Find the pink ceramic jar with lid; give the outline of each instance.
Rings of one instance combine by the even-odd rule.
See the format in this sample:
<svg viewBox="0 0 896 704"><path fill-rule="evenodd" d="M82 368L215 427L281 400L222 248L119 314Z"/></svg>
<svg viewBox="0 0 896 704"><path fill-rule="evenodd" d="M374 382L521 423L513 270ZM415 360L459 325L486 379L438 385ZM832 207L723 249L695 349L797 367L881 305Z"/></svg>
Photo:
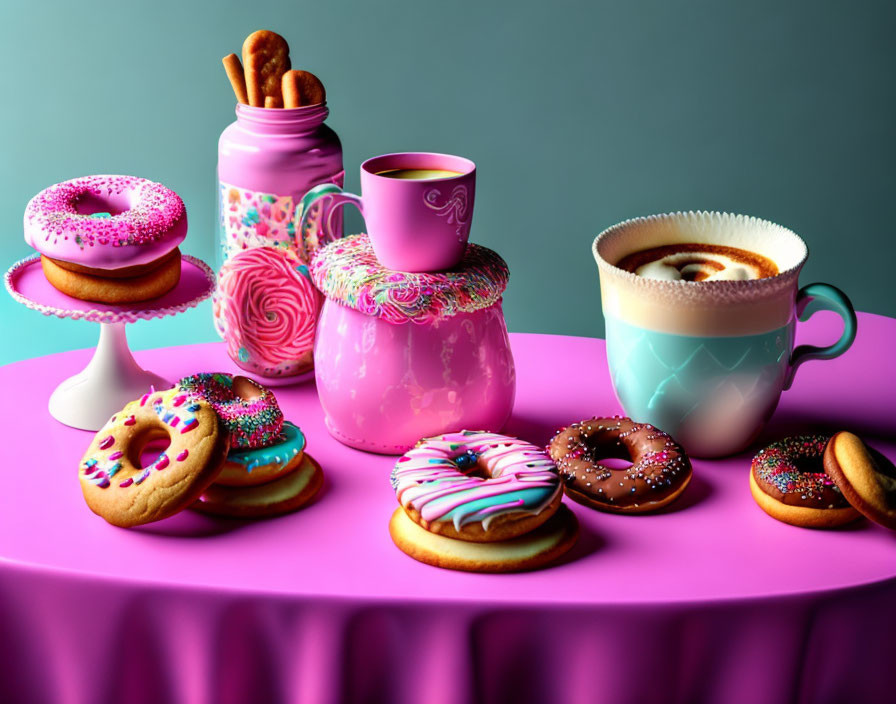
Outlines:
<svg viewBox="0 0 896 704"><path fill-rule="evenodd" d="M357 235L332 243L320 251L311 265L312 278L326 297L319 322L314 352L316 385L329 432L340 442L362 450L397 455L413 447L421 438L462 429L499 431L510 416L515 395L515 368L500 301L509 279L506 264L494 251L470 243L459 266L448 272L411 274L386 269L376 260L367 235Z"/></svg>
<svg viewBox="0 0 896 704"><path fill-rule="evenodd" d="M217 174L219 230L216 262L219 268L219 288L214 297L215 325L235 363L247 371L264 378L291 377L311 370L314 330L321 299L312 285L306 268L310 258L319 246L320 221L330 206L325 200L314 204L303 233L298 231L302 196L310 189L325 182L342 186L344 179L341 144L335 132L323 123L329 113L325 104L289 109L263 108L237 104L235 121L220 136ZM329 237L341 236L341 213L333 212Z"/></svg>

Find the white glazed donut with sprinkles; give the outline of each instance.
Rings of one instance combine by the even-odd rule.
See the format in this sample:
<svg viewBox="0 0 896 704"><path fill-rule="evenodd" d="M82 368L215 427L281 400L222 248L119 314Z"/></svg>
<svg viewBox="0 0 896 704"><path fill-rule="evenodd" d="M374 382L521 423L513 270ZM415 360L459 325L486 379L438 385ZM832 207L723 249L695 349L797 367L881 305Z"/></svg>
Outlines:
<svg viewBox="0 0 896 704"><path fill-rule="evenodd" d="M399 502L409 517L423 528L446 537L478 542L491 542L508 540L532 531L550 518L558 509L562 496L560 481L555 464L541 448L513 437L487 432L465 430L423 439L396 462L391 478Z"/></svg>
<svg viewBox="0 0 896 704"><path fill-rule="evenodd" d="M91 510L113 525L129 527L166 518L193 503L222 470L230 444L230 433L209 403L189 395L185 389L175 387L164 392L151 392L128 404L110 419L94 438L79 464L79 477L84 497ZM154 460L143 466L141 455L149 443L166 439L170 444Z"/></svg>

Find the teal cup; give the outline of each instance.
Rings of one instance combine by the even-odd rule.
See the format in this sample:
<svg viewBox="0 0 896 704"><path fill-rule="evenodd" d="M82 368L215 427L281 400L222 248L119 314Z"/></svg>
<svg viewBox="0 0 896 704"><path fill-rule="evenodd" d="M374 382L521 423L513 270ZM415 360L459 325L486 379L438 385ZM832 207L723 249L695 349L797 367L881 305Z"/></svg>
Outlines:
<svg viewBox="0 0 896 704"><path fill-rule="evenodd" d="M653 216L626 221L604 231L594 240L593 251L599 270L609 369L615 393L626 414L640 422L647 422L671 434L692 456L717 457L734 454L751 445L775 409L782 392L790 388L799 365L811 359L831 359L845 353L856 336L856 315L846 294L830 284L815 283L799 288L798 275L809 253L804 241L789 229L756 218L719 213L692 212ZM638 275L615 266L626 256L648 248L679 244L724 245L758 253L777 264L777 275L748 279L696 281L655 279ZM845 321L841 338L828 347L794 346L796 324L820 310L833 310Z"/></svg>

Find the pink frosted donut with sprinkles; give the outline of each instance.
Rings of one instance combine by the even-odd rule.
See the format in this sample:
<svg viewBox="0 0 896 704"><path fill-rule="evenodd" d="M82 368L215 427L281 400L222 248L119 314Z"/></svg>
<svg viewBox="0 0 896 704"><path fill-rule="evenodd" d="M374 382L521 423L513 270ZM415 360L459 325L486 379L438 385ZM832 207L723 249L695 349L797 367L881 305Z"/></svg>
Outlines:
<svg viewBox="0 0 896 704"><path fill-rule="evenodd" d="M180 379L178 386L191 396L203 399L216 411L230 432L232 449L247 449L264 447L278 442L283 428L284 418L275 396L271 390L246 377L219 373L201 373Z"/></svg>
<svg viewBox="0 0 896 704"><path fill-rule="evenodd" d="M562 496L560 480L555 464L541 448L516 438L489 432L464 430L423 439L396 462L391 475L392 484L399 502L409 517L426 530L448 537L475 542L492 542L508 540L532 531L551 517L559 507Z"/></svg>
<svg viewBox="0 0 896 704"><path fill-rule="evenodd" d="M187 231L186 210L180 196L161 184L137 177L116 175L97 175L78 178L53 185L34 196L27 205L24 216L24 238L29 245L45 256L91 269L111 270L151 263L163 258L175 249L185 238Z"/></svg>
<svg viewBox="0 0 896 704"><path fill-rule="evenodd" d="M162 392L152 391L131 402L113 416L95 436L80 462L78 475L85 500L90 509L111 524L122 527L132 527L168 517L192 504L215 479L222 469L230 446L230 433L209 403L191 396L184 388L176 387ZM169 444L158 455L146 450L159 440Z"/></svg>

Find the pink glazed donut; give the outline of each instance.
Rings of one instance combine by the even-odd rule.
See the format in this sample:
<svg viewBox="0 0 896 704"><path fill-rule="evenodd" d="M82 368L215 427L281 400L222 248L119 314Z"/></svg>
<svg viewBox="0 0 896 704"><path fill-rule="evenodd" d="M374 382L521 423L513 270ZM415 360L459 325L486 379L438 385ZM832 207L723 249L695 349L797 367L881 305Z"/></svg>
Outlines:
<svg viewBox="0 0 896 704"><path fill-rule="evenodd" d="M27 243L46 257L94 270L112 270L148 264L160 260L173 251L185 238L187 231L186 209L180 197L173 191L158 183L131 176L98 175L78 178L51 186L34 196L26 207L24 218L24 236Z"/></svg>
<svg viewBox="0 0 896 704"><path fill-rule="evenodd" d="M423 439L396 462L390 478L399 502L411 519L425 529L447 537L476 542L492 542L508 540L532 531L553 515L559 507L562 494L559 474L555 463L541 448L516 438L489 432L464 430Z"/></svg>

